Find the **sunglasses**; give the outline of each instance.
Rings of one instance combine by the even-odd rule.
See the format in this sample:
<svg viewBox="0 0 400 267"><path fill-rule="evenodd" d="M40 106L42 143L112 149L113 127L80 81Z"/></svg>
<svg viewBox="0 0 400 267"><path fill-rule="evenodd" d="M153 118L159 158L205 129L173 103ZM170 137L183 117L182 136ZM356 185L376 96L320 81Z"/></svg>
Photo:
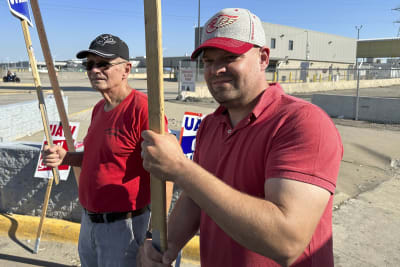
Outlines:
<svg viewBox="0 0 400 267"><path fill-rule="evenodd" d="M105 70L113 66L125 63L128 63L124 61L120 62L114 63L111 63L106 61L102 61L95 63L97 62L91 61L86 61L88 62L83 62L82 64L85 68L88 71L92 70L94 67L98 68L102 70Z"/></svg>

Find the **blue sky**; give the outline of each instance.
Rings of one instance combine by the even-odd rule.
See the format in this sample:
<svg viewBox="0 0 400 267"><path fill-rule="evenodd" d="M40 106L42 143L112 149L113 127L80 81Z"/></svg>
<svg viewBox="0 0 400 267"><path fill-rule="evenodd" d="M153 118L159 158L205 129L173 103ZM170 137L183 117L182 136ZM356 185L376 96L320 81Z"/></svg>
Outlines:
<svg viewBox="0 0 400 267"><path fill-rule="evenodd" d="M332 1L310 0L296 1L240 0L200 0L200 25L204 24L208 18L222 8L231 7L247 8L259 16L262 21L296 27L343 36L356 38L357 34L355 26L363 25L360 34L360 39L396 37L400 24L394 24L396 20L400 21L400 11L392 11L396 7L400 7L400 0L340 0ZM38 0L40 7L53 59L59 60L74 59L77 51L87 48L91 40L101 33L111 33L120 37L128 43L131 57L145 56L144 12L143 0L89 0L85 1L77 0L60 1L52 0ZM191 53L194 47L194 28L198 22L198 0L162 0L162 28L164 56L181 56ZM0 62L28 60L20 21L10 14L6 0L0 0L0 23L2 34L0 45ZM44 60L36 28L29 28L37 60Z"/></svg>

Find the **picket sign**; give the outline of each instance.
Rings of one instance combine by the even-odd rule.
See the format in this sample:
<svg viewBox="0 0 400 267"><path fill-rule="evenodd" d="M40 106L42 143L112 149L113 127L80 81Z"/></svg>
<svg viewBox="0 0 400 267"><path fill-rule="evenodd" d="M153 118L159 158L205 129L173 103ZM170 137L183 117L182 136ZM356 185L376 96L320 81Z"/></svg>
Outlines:
<svg viewBox="0 0 400 267"><path fill-rule="evenodd" d="M179 141L181 145L183 152L187 158L192 159L193 159L193 155L195 148L196 137L197 131L204 116L200 113L189 112L185 112L183 118Z"/></svg>
<svg viewBox="0 0 400 267"><path fill-rule="evenodd" d="M64 135L64 131L61 122L50 122L50 131L54 145L58 145L62 147L68 151L68 148L65 136ZM41 178L50 179L52 176L51 168L43 165L43 159L42 154L40 154L35 171L34 177ZM81 144L76 145L76 141L77 137L79 128L79 122L69 122L75 148ZM70 170L70 165L61 165L58 167L60 175L60 180L65 181L67 180ZM45 136L41 146L41 152L43 149L44 145L48 145Z"/></svg>
<svg viewBox="0 0 400 267"><path fill-rule="evenodd" d="M11 13L16 17L27 22L29 26L33 26L29 10L29 7L28 0L7 0L9 7Z"/></svg>

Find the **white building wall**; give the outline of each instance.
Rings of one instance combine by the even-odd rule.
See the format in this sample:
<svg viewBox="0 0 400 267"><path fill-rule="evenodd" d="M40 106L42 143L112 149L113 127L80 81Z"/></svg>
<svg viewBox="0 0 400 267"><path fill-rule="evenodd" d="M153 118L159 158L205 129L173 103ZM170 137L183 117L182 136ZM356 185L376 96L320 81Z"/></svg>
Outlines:
<svg viewBox="0 0 400 267"><path fill-rule="evenodd" d="M276 42L276 48L271 50L271 58L278 59L307 60L307 39L308 41L308 61L322 61L346 63L351 64L355 62L357 41L355 38L351 38L304 29L293 27L263 22L263 25L266 36L266 42L269 47L271 44L271 38L275 38ZM289 40L292 40L294 45L293 50L289 50Z"/></svg>

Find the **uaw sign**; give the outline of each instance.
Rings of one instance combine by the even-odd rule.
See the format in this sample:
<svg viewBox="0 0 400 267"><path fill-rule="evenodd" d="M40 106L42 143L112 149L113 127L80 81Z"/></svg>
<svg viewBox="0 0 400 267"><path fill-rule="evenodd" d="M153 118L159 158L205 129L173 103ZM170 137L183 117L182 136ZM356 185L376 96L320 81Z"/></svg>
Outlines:
<svg viewBox="0 0 400 267"><path fill-rule="evenodd" d="M64 135L64 131L61 122L51 122L49 126L51 135L53 140L53 144L63 147L67 152L68 150L66 139ZM41 153L40 155L35 172L34 177L39 178L43 178L50 179L53 175L50 167L43 165L43 158ZM61 165L58 167L60 175L60 180L65 181L67 180L70 169L70 165ZM76 141L78 133L79 126L79 122L70 122L70 127L73 140L75 147L76 145ZM41 152L44 146L48 144L45 136L41 146Z"/></svg>
<svg viewBox="0 0 400 267"><path fill-rule="evenodd" d="M200 113L186 112L184 114L181 131L180 136L180 142L183 152L187 158L192 159L193 159L193 154L195 149L196 137L197 131L204 116Z"/></svg>
<svg viewBox="0 0 400 267"><path fill-rule="evenodd" d="M13 15L22 20L26 20L30 27L31 26L32 27L33 26L30 15L29 8L28 0L7 0L9 7L10 10Z"/></svg>

